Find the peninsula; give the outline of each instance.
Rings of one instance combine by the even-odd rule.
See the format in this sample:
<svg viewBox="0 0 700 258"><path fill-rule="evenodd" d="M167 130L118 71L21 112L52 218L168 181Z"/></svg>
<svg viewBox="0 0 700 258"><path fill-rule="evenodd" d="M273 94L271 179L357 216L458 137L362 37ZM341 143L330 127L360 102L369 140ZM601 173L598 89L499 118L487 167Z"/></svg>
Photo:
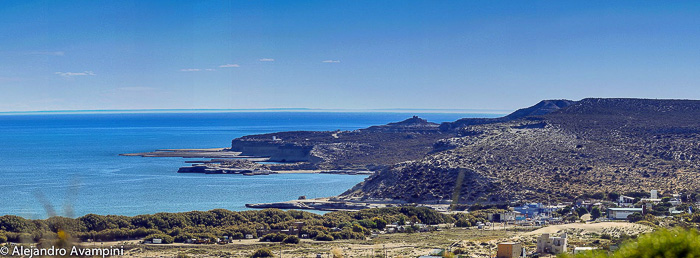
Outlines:
<svg viewBox="0 0 700 258"><path fill-rule="evenodd" d="M609 99L590 98L578 101L564 100L544 100L531 107L521 109L501 118L468 118L441 124L432 123L415 116L403 121L351 131L295 131L245 136L233 140L230 149L161 151L138 156L171 156L216 158L190 167L181 168L179 172L218 173L264 175L282 172L371 173L369 178L337 197L314 200L297 200L279 203L249 204L252 208L297 208L330 210L407 205L432 205L437 209L448 209L450 204L499 204L517 202L570 201L592 195L624 194L658 189L668 193L700 194L700 145L700 100Z"/></svg>

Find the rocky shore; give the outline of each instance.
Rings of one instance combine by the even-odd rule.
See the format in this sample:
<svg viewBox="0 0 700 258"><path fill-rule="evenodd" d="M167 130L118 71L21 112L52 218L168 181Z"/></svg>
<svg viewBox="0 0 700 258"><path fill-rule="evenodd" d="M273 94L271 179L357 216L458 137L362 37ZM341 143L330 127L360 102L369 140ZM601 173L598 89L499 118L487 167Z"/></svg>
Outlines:
<svg viewBox="0 0 700 258"><path fill-rule="evenodd" d="M274 170L269 166L245 160L220 160L216 161L199 161L195 165L179 168L178 173L192 173L215 174L240 174L249 176L256 175L260 175L281 174L279 173L289 174L293 173L302 174L316 173L321 174L334 174L357 175L371 175L375 172L364 170L285 170Z"/></svg>

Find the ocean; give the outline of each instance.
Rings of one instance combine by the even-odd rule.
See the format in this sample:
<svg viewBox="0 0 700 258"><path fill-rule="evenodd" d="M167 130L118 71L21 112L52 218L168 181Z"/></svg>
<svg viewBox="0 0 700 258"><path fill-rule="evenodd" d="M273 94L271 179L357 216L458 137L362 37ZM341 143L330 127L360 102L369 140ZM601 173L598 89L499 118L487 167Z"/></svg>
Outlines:
<svg viewBox="0 0 700 258"><path fill-rule="evenodd" d="M97 113L63 114L40 113L32 114L0 115L0 215L15 215L35 219L56 215L76 217L91 213L98 214L132 215L214 209L246 210L245 203L277 202L295 199L303 195L311 198L337 195L365 179L363 175L283 174L264 176L176 174L178 168L186 165L183 158L151 158L118 156L122 153L146 152L166 148L206 148L229 147L232 139L245 135L295 130L351 130L398 121L417 115L433 122L453 121L463 117L494 117L490 114L438 113L342 112L261 112L109 113Z"/></svg>

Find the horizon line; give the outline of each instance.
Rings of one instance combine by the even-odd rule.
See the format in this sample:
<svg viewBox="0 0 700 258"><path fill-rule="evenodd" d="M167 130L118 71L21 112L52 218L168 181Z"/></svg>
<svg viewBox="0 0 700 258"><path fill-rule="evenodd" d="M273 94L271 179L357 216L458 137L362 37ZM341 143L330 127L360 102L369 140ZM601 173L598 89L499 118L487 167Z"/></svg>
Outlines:
<svg viewBox="0 0 700 258"><path fill-rule="evenodd" d="M113 114L126 113L217 113L240 112L346 112L369 113L375 112L398 113L409 113L413 112L428 113L465 113L488 114L508 114L514 110L496 109L456 109L424 108L388 108L366 109L348 109L336 108L332 109L320 108L241 108L239 109L98 109L76 110L42 110L20 111L0 111L0 115L19 115L42 114L84 114L107 113Z"/></svg>

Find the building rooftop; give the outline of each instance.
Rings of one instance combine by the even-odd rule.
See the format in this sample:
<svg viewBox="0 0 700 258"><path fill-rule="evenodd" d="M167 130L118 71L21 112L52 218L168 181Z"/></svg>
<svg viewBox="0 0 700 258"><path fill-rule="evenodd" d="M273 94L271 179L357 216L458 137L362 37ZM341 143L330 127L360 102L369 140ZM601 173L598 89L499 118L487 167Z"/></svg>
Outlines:
<svg viewBox="0 0 700 258"><path fill-rule="evenodd" d="M608 210L615 211L643 211L643 209L641 208L608 208Z"/></svg>

